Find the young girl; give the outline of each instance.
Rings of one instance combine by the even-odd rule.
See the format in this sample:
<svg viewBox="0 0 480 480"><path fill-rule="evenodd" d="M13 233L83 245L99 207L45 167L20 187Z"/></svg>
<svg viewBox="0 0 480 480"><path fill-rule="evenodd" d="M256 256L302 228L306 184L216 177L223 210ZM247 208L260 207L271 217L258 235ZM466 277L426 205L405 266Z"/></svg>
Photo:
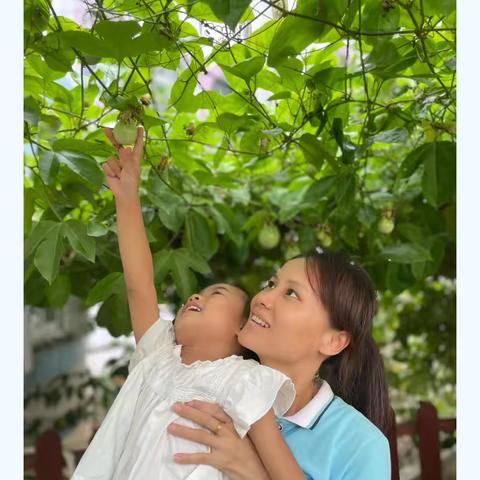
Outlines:
<svg viewBox="0 0 480 480"><path fill-rule="evenodd" d="M103 167L116 202L119 245L127 288L130 313L137 346L129 365L129 376L74 473L73 480L133 479L138 480L201 479L210 480L226 478L219 470L207 465L181 465L173 461L174 452L208 452L209 448L168 435L167 428L172 422L193 426L193 422L181 418L175 412L175 403L200 400L218 403L231 416L235 430L242 438L248 432L270 477L276 480L292 480L305 478L278 430L273 414L283 415L292 404L295 394L291 380L279 371L260 365L253 360L245 360L240 355L245 352L236 339L246 319L247 295L240 288L227 284L215 284L190 297L177 313L174 324L159 317L157 298L154 286L152 258L145 233L138 194L143 136L143 130L139 129L134 149L123 148L116 143L109 128L106 132L120 158L110 157ZM215 436L227 425L220 421L206 429ZM258 328L270 328L258 318Z"/></svg>

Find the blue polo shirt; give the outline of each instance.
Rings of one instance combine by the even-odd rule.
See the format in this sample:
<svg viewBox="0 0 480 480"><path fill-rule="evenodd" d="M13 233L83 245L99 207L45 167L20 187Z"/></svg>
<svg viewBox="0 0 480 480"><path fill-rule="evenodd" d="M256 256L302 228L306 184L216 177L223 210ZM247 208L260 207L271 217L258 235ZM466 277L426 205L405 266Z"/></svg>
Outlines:
<svg viewBox="0 0 480 480"><path fill-rule="evenodd" d="M379 429L358 411L333 393L327 382L323 381L322 385L315 397L304 407L292 416L284 417L277 417L277 423L285 440L305 474L306 479L317 480L391 480L390 454L388 440Z"/></svg>

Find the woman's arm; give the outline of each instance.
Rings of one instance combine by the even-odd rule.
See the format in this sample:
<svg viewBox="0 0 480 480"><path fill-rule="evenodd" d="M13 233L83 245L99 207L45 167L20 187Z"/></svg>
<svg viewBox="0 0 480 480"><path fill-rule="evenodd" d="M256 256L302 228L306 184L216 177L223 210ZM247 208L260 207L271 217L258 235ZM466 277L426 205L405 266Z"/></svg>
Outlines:
<svg viewBox="0 0 480 480"><path fill-rule="evenodd" d="M173 423L167 428L170 434L209 446L211 453L198 453L186 454L179 452L174 455L174 461L183 464L201 464L210 465L224 472L230 480L271 480L271 479L255 449L254 445L248 437L240 438L236 431L230 418L219 405L195 400L185 404L177 403L172 408L177 414L194 422L207 430L191 428Z"/></svg>
<svg viewBox="0 0 480 480"><path fill-rule="evenodd" d="M248 433L271 479L280 480L304 480L305 476L295 459L291 451L280 433L272 409L265 415L253 424Z"/></svg>
<svg viewBox="0 0 480 480"><path fill-rule="evenodd" d="M143 129L138 129L136 143L134 149L121 147L115 140L110 129L105 129L105 133L117 151L119 158L109 157L103 168L115 199L118 242L127 290L129 308L134 335L137 343L145 332L158 318L159 313L157 295L154 284L153 261L145 230L138 191L140 179L140 164L143 147Z"/></svg>

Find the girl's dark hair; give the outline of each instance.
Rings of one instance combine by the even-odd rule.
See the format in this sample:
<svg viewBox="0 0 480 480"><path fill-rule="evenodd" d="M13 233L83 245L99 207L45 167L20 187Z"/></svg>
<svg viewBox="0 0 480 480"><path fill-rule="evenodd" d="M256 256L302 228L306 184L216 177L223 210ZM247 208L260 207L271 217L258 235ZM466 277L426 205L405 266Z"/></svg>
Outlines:
<svg viewBox="0 0 480 480"><path fill-rule="evenodd" d="M245 296L243 309L242 312L242 319L247 320L250 314L250 304L251 298L248 292L243 288L236 284L231 284L243 292ZM252 359L259 362L259 358L257 354L251 350L247 349L246 347L242 347L242 357L247 360Z"/></svg>
<svg viewBox="0 0 480 480"><path fill-rule="evenodd" d="M335 393L362 413L381 430L386 433L389 427L391 411L383 363L378 347L372 336L372 320L377 311L377 301L375 288L367 272L361 267L351 262L348 256L343 253L317 249L298 257L305 258L308 278L312 287L318 294L323 305L328 312L331 326L336 329L347 331L350 335L350 343L341 353L324 360L316 376L327 381Z"/></svg>

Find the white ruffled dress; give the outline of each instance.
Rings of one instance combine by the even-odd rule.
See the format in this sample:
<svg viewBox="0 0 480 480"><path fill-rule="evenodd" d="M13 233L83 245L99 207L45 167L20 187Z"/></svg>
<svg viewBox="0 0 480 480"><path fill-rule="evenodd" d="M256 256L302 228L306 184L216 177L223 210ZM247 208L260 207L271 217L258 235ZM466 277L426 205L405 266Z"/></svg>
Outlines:
<svg viewBox="0 0 480 480"><path fill-rule="evenodd" d="M173 422L198 428L195 424L178 416L171 408L172 404L178 401L202 400L219 404L232 419L239 435L243 437L252 425L272 408L277 416L282 416L292 404L295 394L293 383L283 373L236 355L213 361L197 361L189 365L181 364L181 345L176 345L172 322L159 318L145 333L139 341L130 361L128 377L72 476L72 480L216 480L227 478L222 472L207 465L181 465L173 461L174 453L209 452L209 447L170 435L165 428Z"/></svg>

